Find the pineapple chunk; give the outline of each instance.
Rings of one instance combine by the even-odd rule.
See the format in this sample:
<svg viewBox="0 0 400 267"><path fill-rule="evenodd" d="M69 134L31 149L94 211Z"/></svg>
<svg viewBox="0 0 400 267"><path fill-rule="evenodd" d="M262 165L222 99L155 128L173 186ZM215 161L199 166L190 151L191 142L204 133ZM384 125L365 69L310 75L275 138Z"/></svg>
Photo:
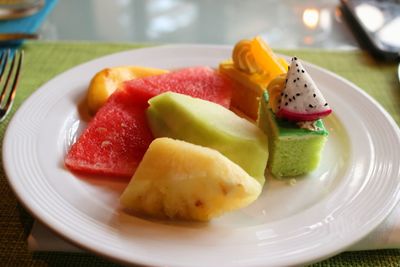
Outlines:
<svg viewBox="0 0 400 267"><path fill-rule="evenodd" d="M160 69L151 68L135 66L124 66L120 67L107 68L102 70L95 75L92 79L89 86L87 96L87 103L89 110L90 114L95 114L100 107L105 103L110 95L119 87L122 82L138 78L167 73L168 71Z"/></svg>
<svg viewBox="0 0 400 267"><path fill-rule="evenodd" d="M120 198L121 204L126 208L136 213L153 217L201 221L207 221L226 212L235 210L246 206L253 202L259 195L262 189L261 185L246 173L243 169L215 150L186 142L169 138L158 138L152 142L129 184Z"/></svg>

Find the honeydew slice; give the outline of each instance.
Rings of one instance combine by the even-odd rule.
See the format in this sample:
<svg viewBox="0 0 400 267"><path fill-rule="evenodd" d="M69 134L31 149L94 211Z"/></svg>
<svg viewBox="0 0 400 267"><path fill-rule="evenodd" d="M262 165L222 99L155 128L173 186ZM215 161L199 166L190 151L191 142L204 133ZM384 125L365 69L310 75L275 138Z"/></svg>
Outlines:
<svg viewBox="0 0 400 267"><path fill-rule="evenodd" d="M154 136L159 137L165 136L182 140L195 144L212 148L217 150L243 168L248 174L256 179L260 184L264 184L265 180L264 173L268 157L268 144L267 137L257 126L220 105L207 101L177 93L167 92L152 98L149 102L150 106L147 111L148 121Z"/></svg>

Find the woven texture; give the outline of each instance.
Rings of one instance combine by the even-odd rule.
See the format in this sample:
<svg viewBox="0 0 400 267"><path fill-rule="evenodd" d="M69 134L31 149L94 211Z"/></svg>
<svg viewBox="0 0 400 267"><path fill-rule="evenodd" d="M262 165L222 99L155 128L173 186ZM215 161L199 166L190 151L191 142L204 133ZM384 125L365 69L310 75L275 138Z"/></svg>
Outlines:
<svg viewBox="0 0 400 267"><path fill-rule="evenodd" d="M116 264L88 253L33 253L28 251L26 240L32 225L33 219L25 209L19 205L16 198L7 183L1 163L0 170L0 232L0 266L117 266ZM58 74L76 65L100 56L116 52L141 47L133 44L118 44L90 43L28 42L24 44L25 55L22 76L13 109L9 116L0 126L0 133L1 141L10 118L27 97L44 83ZM279 51L290 56L295 55L305 60L332 71L351 81L363 89L374 98L392 115L396 122L400 125L400 86L396 77L396 66L392 64L379 64L363 52L358 51L348 52L332 52L311 50L293 51L284 51ZM312 266L400 266L400 250L378 250L380 251L352 252L346 252L316 264Z"/></svg>

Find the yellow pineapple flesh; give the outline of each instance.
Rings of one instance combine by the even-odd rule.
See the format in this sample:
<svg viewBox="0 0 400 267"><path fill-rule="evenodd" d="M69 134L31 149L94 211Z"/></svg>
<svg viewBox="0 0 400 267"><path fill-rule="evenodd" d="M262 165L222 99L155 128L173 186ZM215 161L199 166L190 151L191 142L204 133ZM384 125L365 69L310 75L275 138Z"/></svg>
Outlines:
<svg viewBox="0 0 400 267"><path fill-rule="evenodd" d="M152 142L142 161L120 199L122 205L135 213L158 218L164 218L203 221L207 221L224 213L245 207L257 199L262 189L261 185L253 178L248 175L243 169L215 150L186 142L169 138L158 138Z"/></svg>

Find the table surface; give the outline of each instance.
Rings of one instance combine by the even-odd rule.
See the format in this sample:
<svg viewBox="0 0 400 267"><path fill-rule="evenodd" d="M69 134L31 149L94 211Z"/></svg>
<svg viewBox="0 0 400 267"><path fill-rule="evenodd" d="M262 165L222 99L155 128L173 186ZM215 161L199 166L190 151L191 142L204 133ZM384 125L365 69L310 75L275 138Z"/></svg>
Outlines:
<svg viewBox="0 0 400 267"><path fill-rule="evenodd" d="M17 101L10 116L0 127L1 138L8 121L25 98L42 84L59 73L77 64L104 54L132 48L132 43L149 43L154 44L173 43L233 44L240 39L261 35L273 48L288 49L280 52L294 53L294 49L307 60L331 70L354 82L379 101L394 117L397 123L400 123L398 114L400 98L394 64L388 65L377 62L361 51L349 52L344 51L357 49L358 44L343 19L336 0L313 1L275 0L254 0L250 1L230 0L215 1L173 0L116 0L112 1L96 0L70 0L64 1L60 0L52 12L44 22L39 31L42 40L58 42L30 43L25 44L26 59L24 72ZM0 238L0 262L8 266L44 266L48 265L79 266L114 266L111 262L90 254L54 253L32 253L26 249L26 238L32 223L32 218L18 203L7 184L2 168L0 171L1 195L0 229L3 233ZM400 250L381 250L365 252L347 252L314 265L316 266L377 266L400 265ZM366 72L370 72L373 82L368 82L361 76ZM340 66L352 64L355 68L344 69ZM325 63L325 57L329 57L331 61ZM79 41L78 44L70 41Z"/></svg>
<svg viewBox="0 0 400 267"><path fill-rule="evenodd" d="M301 1L291 0L221 0L217 1L205 0L201 1L191 0L117 0L113 1L93 0L89 1L73 0L59 2L43 25L40 31L43 40L84 40L118 42L173 43L233 44L240 39L261 35L272 47L281 48L308 48L347 49L357 47L357 43L347 25L342 19L338 0L305 0Z"/></svg>

